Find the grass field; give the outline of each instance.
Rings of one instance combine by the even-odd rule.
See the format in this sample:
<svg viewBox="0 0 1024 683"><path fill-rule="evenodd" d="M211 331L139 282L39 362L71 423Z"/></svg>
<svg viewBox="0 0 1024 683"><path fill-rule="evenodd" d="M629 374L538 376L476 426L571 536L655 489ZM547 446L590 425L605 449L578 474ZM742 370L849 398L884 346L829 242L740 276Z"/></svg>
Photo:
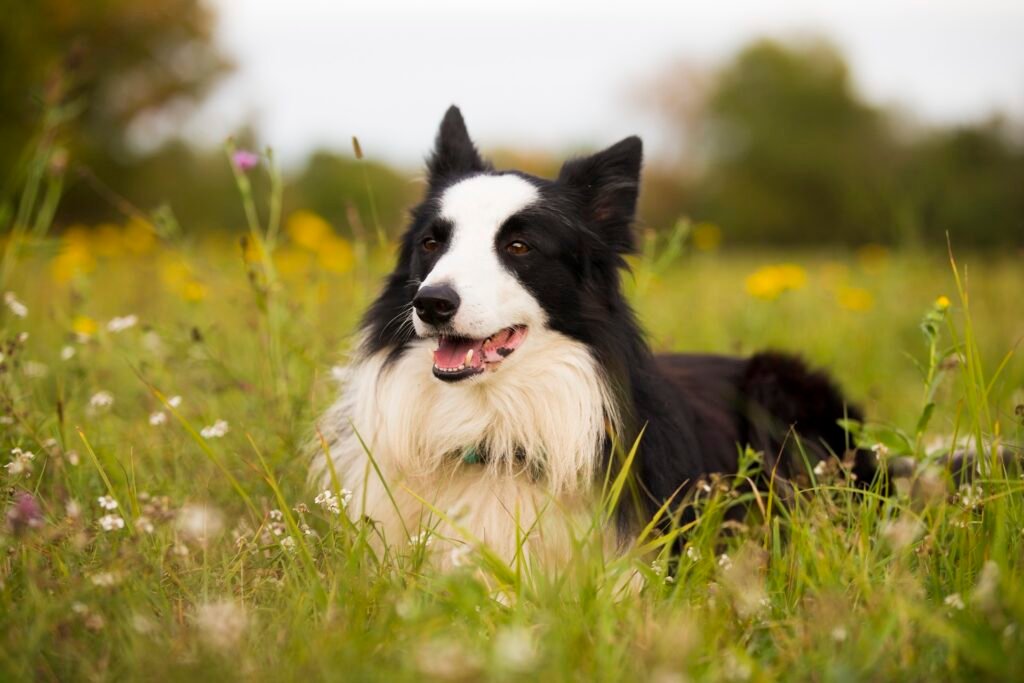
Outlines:
<svg viewBox="0 0 1024 683"><path fill-rule="evenodd" d="M770 507L724 537L717 522L733 491L750 498L741 481L726 479L699 503L702 515L674 577L657 551L609 558L582 538L576 559L556 573L496 567L478 552L448 575L425 566L422 542L376 554L366 542L369 531L315 502L302 451L337 386L330 369L342 362L356 322L391 260L389 249L344 242L307 213L287 222L274 254L224 238L155 237L143 223L72 230L64 236L6 243L0 396L4 529L0 537L0 679L5 680L610 680L802 680L1020 678L1024 663L1024 480L992 474L952 496L932 477L891 498L853 496L843 478L828 472L791 508ZM864 438L926 460L937 440L955 433L985 447L1024 442L1024 357L1009 354L1024 335L1024 274L1020 254L958 255L964 298L945 253L898 253L875 247L849 253L721 252L698 240L702 250L670 243L649 245L628 285L656 349L743 353L767 346L801 351L834 374L871 417ZM616 590L629 572L640 572L645 586L637 593Z"/></svg>

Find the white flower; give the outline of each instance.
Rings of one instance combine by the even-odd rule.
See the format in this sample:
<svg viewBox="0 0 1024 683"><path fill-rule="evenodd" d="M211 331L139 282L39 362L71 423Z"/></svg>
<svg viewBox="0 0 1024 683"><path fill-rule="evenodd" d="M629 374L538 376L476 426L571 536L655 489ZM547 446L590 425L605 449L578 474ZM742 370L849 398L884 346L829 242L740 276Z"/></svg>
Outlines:
<svg viewBox="0 0 1024 683"><path fill-rule="evenodd" d="M225 436L229 429L229 425L226 421L218 419L213 425L205 426L200 432L202 437L206 439L219 438Z"/></svg>
<svg viewBox="0 0 1024 683"><path fill-rule="evenodd" d="M276 522L280 522L284 519L282 510L276 509L272 509L269 513L270 519Z"/></svg>
<svg viewBox="0 0 1024 683"><path fill-rule="evenodd" d="M289 551L295 551L296 543L294 538L290 536L286 536L281 539L280 544L282 547Z"/></svg>
<svg viewBox="0 0 1024 683"><path fill-rule="evenodd" d="M340 514L341 510L346 508L352 496L352 492L342 488L340 498L334 494L331 490L326 489L315 497L314 502L325 510L334 514Z"/></svg>
<svg viewBox="0 0 1024 683"><path fill-rule="evenodd" d="M108 495L105 495L98 498L97 501L101 508L110 511L114 510L118 508L118 502L112 497Z"/></svg>
<svg viewBox="0 0 1024 683"><path fill-rule="evenodd" d="M60 356L62 360L67 361L73 358L76 354L76 350L72 346L66 345L61 349Z"/></svg>
<svg viewBox="0 0 1024 683"><path fill-rule="evenodd" d="M92 583L97 586L106 587L111 587L117 585L122 580L123 576L121 572L113 571L107 572L100 572L91 576L90 578Z"/></svg>
<svg viewBox="0 0 1024 683"><path fill-rule="evenodd" d="M8 307L15 316L23 318L27 316L28 312L28 308L22 302L17 299L16 295L12 292L9 291L4 294L4 301Z"/></svg>
<svg viewBox="0 0 1024 683"><path fill-rule="evenodd" d="M846 642L848 635L848 633L845 627L840 625L833 628L830 635L835 642L839 643Z"/></svg>
<svg viewBox="0 0 1024 683"><path fill-rule="evenodd" d="M244 607L237 602L225 600L201 605L196 610L195 623L200 636L205 644L215 649L227 652L235 649L240 643L248 626L248 616Z"/></svg>
<svg viewBox="0 0 1024 683"><path fill-rule="evenodd" d="M32 452L24 451L18 447L11 450L13 458L5 467L9 475L14 476L31 473L32 469L32 461L35 457Z"/></svg>
<svg viewBox="0 0 1024 683"><path fill-rule="evenodd" d="M429 546L432 542L432 538L429 530L423 530L418 534L410 538L410 545L421 545L425 547Z"/></svg>
<svg viewBox="0 0 1024 683"><path fill-rule="evenodd" d="M170 407L175 408L179 407L181 405L182 399L180 395L176 395L171 397L167 401L167 403Z"/></svg>
<svg viewBox="0 0 1024 683"><path fill-rule="evenodd" d="M133 314L117 317L110 320L107 325L108 332L116 333L121 332L135 326L138 322L138 317Z"/></svg>
<svg viewBox="0 0 1024 683"><path fill-rule="evenodd" d="M721 554L718 559L718 566L722 568L727 570L732 567L732 561L727 554Z"/></svg>
<svg viewBox="0 0 1024 683"><path fill-rule="evenodd" d="M691 545L686 548L686 556L694 563L698 562L701 558L701 554L698 548Z"/></svg>
<svg viewBox="0 0 1024 683"><path fill-rule="evenodd" d="M90 398L89 405L95 409L101 409L110 407L114 402L114 396L108 391L103 390L96 393Z"/></svg>
<svg viewBox="0 0 1024 683"><path fill-rule="evenodd" d="M103 530L108 532L122 529L126 526L123 519L120 515L112 514L108 514L98 519L98 523Z"/></svg>
<svg viewBox="0 0 1024 683"><path fill-rule="evenodd" d="M69 518L76 519L80 517L82 510L80 504L76 500L72 499L66 503L65 508L66 514Z"/></svg>
<svg viewBox="0 0 1024 683"><path fill-rule="evenodd" d="M187 504L179 511L176 521L177 530L187 539L205 545L212 539L220 535L223 529L223 516L217 508L203 504Z"/></svg>
<svg viewBox="0 0 1024 683"><path fill-rule="evenodd" d="M947 596L944 600L944 604L948 607L958 610L962 610L965 608L965 604L960 594L958 593L954 593Z"/></svg>
<svg viewBox="0 0 1024 683"><path fill-rule="evenodd" d="M23 372L27 378L40 378L45 377L50 370L46 364L36 361L29 360L24 363L23 368Z"/></svg>
<svg viewBox="0 0 1024 683"><path fill-rule="evenodd" d="M820 478L824 476L826 472L827 465L825 460L822 460L817 463L813 469L813 472L816 477Z"/></svg>
<svg viewBox="0 0 1024 683"><path fill-rule="evenodd" d="M158 411L150 414L148 420L150 425L157 426L165 424L167 420L167 415L162 411Z"/></svg>

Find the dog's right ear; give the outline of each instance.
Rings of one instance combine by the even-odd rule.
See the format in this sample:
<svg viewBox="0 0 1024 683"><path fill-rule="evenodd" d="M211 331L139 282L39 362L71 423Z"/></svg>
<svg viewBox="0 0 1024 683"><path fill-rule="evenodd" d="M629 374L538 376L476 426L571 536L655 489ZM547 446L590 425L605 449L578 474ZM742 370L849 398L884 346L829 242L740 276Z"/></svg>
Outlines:
<svg viewBox="0 0 1024 683"><path fill-rule="evenodd" d="M437 135L434 149L427 163L429 185L435 186L449 178L474 172L485 171L488 166L479 154L470 137L460 111L456 106L452 105L446 112Z"/></svg>

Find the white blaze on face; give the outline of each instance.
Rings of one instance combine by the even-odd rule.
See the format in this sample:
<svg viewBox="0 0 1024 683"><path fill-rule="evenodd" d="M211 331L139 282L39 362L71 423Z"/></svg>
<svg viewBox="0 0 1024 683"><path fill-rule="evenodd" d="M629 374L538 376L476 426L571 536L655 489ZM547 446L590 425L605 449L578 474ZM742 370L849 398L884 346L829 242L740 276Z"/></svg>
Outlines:
<svg viewBox="0 0 1024 683"><path fill-rule="evenodd" d="M440 216L452 223L453 229L448 248L420 286L447 284L455 289L461 302L452 324L459 335L475 338L484 338L513 325L542 325L545 318L543 310L536 300L502 264L496 250L495 237L506 220L538 199L539 193L534 185L515 175L480 175L465 179L445 190L440 199ZM414 323L418 333L423 336L429 329L414 315Z"/></svg>

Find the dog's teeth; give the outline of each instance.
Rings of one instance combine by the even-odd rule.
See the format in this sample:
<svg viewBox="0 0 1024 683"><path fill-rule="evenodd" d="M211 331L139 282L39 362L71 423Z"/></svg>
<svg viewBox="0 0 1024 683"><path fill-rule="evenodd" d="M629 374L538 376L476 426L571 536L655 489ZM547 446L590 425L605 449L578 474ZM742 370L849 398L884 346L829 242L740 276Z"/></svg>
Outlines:
<svg viewBox="0 0 1024 683"><path fill-rule="evenodd" d="M466 354L464 364L468 366L472 361L474 351L473 349L469 349Z"/></svg>

